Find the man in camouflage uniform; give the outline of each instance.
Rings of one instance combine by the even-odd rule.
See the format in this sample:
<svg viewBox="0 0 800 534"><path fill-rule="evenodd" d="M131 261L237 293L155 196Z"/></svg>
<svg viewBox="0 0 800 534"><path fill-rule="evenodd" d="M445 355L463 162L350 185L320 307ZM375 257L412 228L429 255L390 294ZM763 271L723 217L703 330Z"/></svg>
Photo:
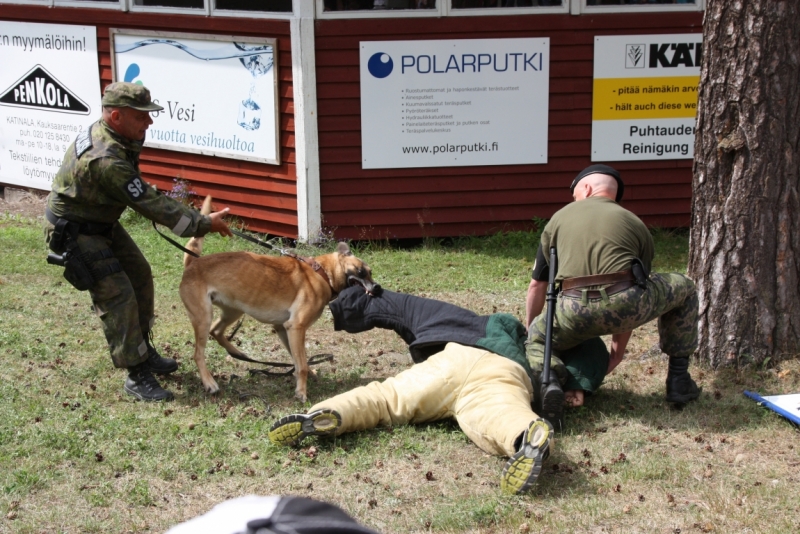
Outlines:
<svg viewBox="0 0 800 534"><path fill-rule="evenodd" d="M698 398L700 391L688 372L689 358L697 348L698 300L694 284L688 277L678 273L648 275L654 254L654 245L649 231L639 218L619 205L625 187L617 171L605 165L592 165L578 174L571 186L575 201L556 212L543 231L526 301L526 323L529 329L528 358L532 367L540 367L544 357L546 314L543 310L549 277L548 254L551 247L556 247L558 258L556 281L562 288L557 301L552 336L553 369L563 383L562 358L567 350L609 334L613 336L605 374L610 373L621 361L633 329L658 317L661 350L669 356L669 369L666 381L666 401L681 405ZM553 412L560 418L565 396L561 394L544 400L543 413ZM582 404L583 396L570 391L567 399L572 406Z"/></svg>
<svg viewBox="0 0 800 534"><path fill-rule="evenodd" d="M150 266L118 219L126 208L130 207L147 218L165 226L181 237L202 236L211 231L230 236L231 232L222 218L228 209L206 216L157 191L142 179L139 169L139 155L143 145L146 131L152 122L150 112L164 109L151 102L149 90L140 85L118 82L107 86L102 99L102 118L80 133L67 151L47 201L46 216L50 225L47 230L47 241L56 253L70 249L72 258L80 257L86 274L83 284L73 282L75 270L68 259L65 277L80 289L88 289L96 311L101 320L114 366L129 369L124 391L138 399L150 401L172 400L172 393L162 388L152 373L166 374L178 369L175 360L161 357L153 346L151 332L154 320L154 287ZM54 240L54 234L68 238Z"/></svg>

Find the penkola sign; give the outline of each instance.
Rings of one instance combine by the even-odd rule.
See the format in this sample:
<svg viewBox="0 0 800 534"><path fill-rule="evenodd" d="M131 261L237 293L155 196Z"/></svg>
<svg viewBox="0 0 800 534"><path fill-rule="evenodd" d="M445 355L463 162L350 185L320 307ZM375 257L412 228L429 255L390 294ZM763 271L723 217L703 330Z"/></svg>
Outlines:
<svg viewBox="0 0 800 534"><path fill-rule="evenodd" d="M0 182L34 189L49 190L67 149L79 133L90 126L100 116L100 84L95 27L0 21L0 56L2 60L0 71Z"/></svg>

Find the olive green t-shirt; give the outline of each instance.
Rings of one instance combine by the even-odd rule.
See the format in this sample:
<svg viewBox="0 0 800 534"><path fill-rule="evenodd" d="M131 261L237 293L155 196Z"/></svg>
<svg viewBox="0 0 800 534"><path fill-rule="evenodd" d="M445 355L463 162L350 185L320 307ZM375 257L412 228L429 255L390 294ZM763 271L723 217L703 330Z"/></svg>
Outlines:
<svg viewBox="0 0 800 534"><path fill-rule="evenodd" d="M649 273L654 253L654 247L651 234L643 222L635 215L612 200L604 197L591 197L569 204L554 214L541 235L541 250L549 261L550 246L556 246L558 264L556 280L600 274L606 274L630 269L633 258L639 258Z"/></svg>

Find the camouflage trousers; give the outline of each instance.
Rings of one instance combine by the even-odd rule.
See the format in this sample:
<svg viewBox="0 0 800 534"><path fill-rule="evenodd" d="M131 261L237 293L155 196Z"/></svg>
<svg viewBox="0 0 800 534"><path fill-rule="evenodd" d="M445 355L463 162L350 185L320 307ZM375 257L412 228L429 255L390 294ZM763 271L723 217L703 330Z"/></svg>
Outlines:
<svg viewBox="0 0 800 534"><path fill-rule="evenodd" d="M671 357L689 357L696 351L698 332L697 321L699 305L695 286L692 280L683 275L675 273L654 273L649 278L646 290L636 286L606 298L585 299L560 295L557 301L553 329L551 368L563 385L566 371L561 360L563 352L588 340L604 335L630 332L639 326L657 318L661 350ZM529 328L527 350L528 359L533 369L541 369L544 358L546 323L546 307Z"/></svg>
<svg viewBox="0 0 800 534"><path fill-rule="evenodd" d="M93 266L100 267L112 263L115 258L119 261L122 271L111 274L96 282L88 291L91 297L95 311L101 320L114 365L118 368L127 368L141 363L147 359L147 346L143 337L151 330L154 319L154 287L151 268L138 247L118 221L109 233L93 235L78 234L78 245L82 253L91 253L110 248L114 257L93 262ZM46 230L48 240L53 227L49 226Z"/></svg>

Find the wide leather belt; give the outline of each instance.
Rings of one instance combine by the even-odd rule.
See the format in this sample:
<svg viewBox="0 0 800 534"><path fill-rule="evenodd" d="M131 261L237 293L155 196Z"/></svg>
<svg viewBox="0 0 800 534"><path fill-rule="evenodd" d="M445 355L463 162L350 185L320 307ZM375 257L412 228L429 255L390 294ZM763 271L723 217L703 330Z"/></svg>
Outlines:
<svg viewBox="0 0 800 534"><path fill-rule="evenodd" d="M631 269L628 270L605 274L577 277L566 279L561 282L561 287L562 291L585 287L612 284L629 281L633 282L635 279Z"/></svg>
<svg viewBox="0 0 800 534"><path fill-rule="evenodd" d="M112 229L114 223L79 223L75 222L74 224L78 225L78 233L85 235L94 235L106 233ZM55 225L59 222L59 217L52 213L52 212L47 205L45 208L45 217L51 224Z"/></svg>
<svg viewBox="0 0 800 534"><path fill-rule="evenodd" d="M635 282L631 280L626 280L628 281L619 282L604 288L604 290L607 296L611 296L622 291L626 290L635 285ZM567 290L562 290L561 295L570 297L583 298L584 290L578 289L571 289ZM603 297L601 290L586 290L586 297L589 299L598 299Z"/></svg>

